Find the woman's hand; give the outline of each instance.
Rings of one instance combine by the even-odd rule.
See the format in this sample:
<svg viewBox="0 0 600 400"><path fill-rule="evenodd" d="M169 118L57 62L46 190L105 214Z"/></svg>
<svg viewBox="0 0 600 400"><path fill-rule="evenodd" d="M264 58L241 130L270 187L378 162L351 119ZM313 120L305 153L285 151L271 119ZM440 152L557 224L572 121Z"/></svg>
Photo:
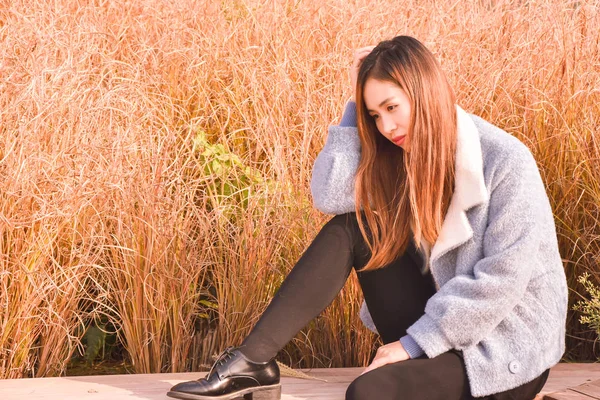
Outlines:
<svg viewBox="0 0 600 400"><path fill-rule="evenodd" d="M366 47L360 48L355 51L352 65L350 73L351 77L352 93L351 100L354 101L355 99L355 89L356 91L358 72L362 61L376 46L368 46Z"/></svg>
<svg viewBox="0 0 600 400"><path fill-rule="evenodd" d="M410 359L410 357L399 340L398 341L387 344L380 347L378 349L375 357L371 364L361 373L361 375L389 363L393 363Z"/></svg>

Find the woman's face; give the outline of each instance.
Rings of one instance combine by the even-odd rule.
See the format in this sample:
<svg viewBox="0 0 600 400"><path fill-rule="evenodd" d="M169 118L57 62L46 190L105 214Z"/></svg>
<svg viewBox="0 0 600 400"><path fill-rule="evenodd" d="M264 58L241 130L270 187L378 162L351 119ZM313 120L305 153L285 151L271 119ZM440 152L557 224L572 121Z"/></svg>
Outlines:
<svg viewBox="0 0 600 400"><path fill-rule="evenodd" d="M368 78L364 86L363 95L366 107L370 116L373 118L380 133L394 144L407 150L409 143L409 138L407 135L410 123L411 107L409 100L404 90L394 83L387 81L382 81L371 78Z"/></svg>

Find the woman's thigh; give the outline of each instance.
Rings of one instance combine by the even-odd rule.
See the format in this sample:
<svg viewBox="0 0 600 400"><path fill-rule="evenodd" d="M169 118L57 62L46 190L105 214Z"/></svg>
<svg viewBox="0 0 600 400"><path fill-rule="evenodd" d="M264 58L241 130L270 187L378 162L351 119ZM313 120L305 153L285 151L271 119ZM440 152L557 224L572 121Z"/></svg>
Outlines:
<svg viewBox="0 0 600 400"><path fill-rule="evenodd" d="M439 356L431 359L425 357L384 365L356 378L348 387L346 393L346 400L359 400L376 398L380 400L435 400L439 399L450 400L532 400L542 389L548 378L549 370L544 371L539 377L516 388L482 397L472 397L461 351L451 350Z"/></svg>
<svg viewBox="0 0 600 400"><path fill-rule="evenodd" d="M346 392L346 400L414 400L418 399L435 400L461 400L470 398L470 392L468 386L468 381L462 358L456 351L450 351L431 359L425 357L384 365L356 378L349 386Z"/></svg>
<svg viewBox="0 0 600 400"><path fill-rule="evenodd" d="M475 400L533 400L537 394L541 391L547 380L550 370L548 369L535 379L516 388L494 394L488 396L473 398Z"/></svg>

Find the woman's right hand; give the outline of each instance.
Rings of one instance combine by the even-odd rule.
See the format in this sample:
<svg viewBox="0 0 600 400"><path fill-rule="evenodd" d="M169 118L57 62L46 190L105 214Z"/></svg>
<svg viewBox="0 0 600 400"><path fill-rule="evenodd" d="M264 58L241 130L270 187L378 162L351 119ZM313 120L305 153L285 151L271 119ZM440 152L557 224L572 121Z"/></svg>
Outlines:
<svg viewBox="0 0 600 400"><path fill-rule="evenodd" d="M351 77L352 92L351 101L355 101L355 93L357 82L358 72L363 59L376 47L374 46L366 46L368 47L363 47L356 50L354 54L354 57L350 73Z"/></svg>

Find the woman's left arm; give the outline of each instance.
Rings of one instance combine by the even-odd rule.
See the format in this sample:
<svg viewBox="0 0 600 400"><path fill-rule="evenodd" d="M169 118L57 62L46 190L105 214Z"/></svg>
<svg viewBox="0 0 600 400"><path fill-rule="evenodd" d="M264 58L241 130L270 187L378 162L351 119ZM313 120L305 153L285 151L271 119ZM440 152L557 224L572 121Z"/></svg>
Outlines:
<svg viewBox="0 0 600 400"><path fill-rule="evenodd" d="M458 275L447 281L427 302L424 315L406 330L431 359L453 348L460 350L476 344L483 339L510 313L524 295L535 264L543 262L544 256L541 252L552 251L540 246L543 235L556 235L552 213L547 195L535 161L529 150L523 145L504 155L496 170L491 184L487 226L483 235L483 256L474 266L472 274Z"/></svg>

